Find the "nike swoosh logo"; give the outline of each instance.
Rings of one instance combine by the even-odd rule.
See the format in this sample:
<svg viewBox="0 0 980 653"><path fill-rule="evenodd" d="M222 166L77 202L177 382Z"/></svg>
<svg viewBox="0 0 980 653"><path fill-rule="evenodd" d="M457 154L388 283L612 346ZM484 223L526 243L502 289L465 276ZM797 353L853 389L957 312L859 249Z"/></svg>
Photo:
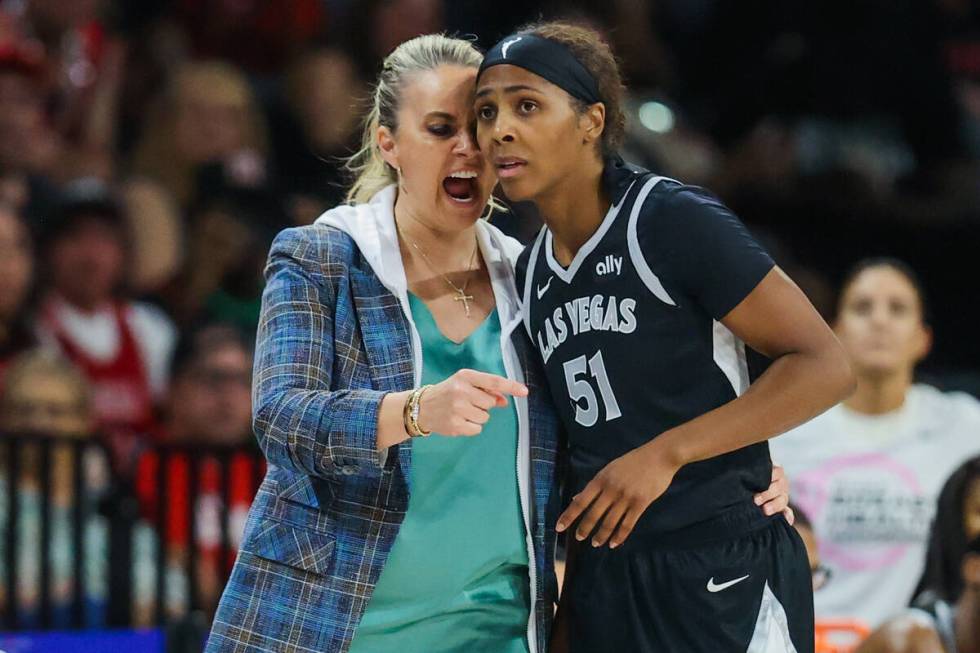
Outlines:
<svg viewBox="0 0 980 653"><path fill-rule="evenodd" d="M732 586L749 578L749 574L745 576L719 584L715 584L713 576L708 582L706 588L709 593L714 593L722 591Z"/></svg>
<svg viewBox="0 0 980 653"><path fill-rule="evenodd" d="M523 37L518 37L506 42L502 45L501 52L503 57L507 59L507 53L509 48L514 44L522 40Z"/></svg>
<svg viewBox="0 0 980 653"><path fill-rule="evenodd" d="M546 292L547 292L554 277L552 275L544 286L538 285L537 290L537 297L540 301Z"/></svg>

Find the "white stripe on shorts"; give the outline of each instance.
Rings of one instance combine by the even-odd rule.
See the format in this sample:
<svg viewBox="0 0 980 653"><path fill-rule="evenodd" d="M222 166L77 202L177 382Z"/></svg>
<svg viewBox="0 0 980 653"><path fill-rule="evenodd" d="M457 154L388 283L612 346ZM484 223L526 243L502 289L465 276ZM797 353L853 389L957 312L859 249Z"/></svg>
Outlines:
<svg viewBox="0 0 980 653"><path fill-rule="evenodd" d="M771 590L767 581L765 585L762 600L753 635L746 649L746 653L798 653L791 640L785 610Z"/></svg>

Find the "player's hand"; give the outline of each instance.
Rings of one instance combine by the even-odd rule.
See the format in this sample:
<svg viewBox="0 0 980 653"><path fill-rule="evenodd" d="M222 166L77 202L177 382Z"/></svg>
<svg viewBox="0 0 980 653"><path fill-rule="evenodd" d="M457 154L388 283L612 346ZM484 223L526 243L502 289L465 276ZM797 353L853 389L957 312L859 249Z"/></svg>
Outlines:
<svg viewBox="0 0 980 653"><path fill-rule="evenodd" d="M771 483L768 489L754 496L754 504L761 507L765 515L769 516L782 512L788 523L793 526L795 519L795 514L789 506L790 498L790 484L783 467L777 464L773 464Z"/></svg>
<svg viewBox="0 0 980 653"><path fill-rule="evenodd" d="M523 384L497 375L471 370L463 369L425 391L420 399L418 423L422 429L446 436L477 436L489 418L489 409L496 407L503 407L507 405L506 395L521 397L527 396L528 390Z"/></svg>
<svg viewBox="0 0 980 653"><path fill-rule="evenodd" d="M654 445L655 441L636 449L612 461L596 475L582 491L573 498L570 505L559 518L556 529L561 533L582 517L575 531L575 538L580 541L588 537L595 531L591 541L594 547L604 546L608 541L611 548L615 548L625 541L648 506L666 491L679 468L671 463Z"/></svg>

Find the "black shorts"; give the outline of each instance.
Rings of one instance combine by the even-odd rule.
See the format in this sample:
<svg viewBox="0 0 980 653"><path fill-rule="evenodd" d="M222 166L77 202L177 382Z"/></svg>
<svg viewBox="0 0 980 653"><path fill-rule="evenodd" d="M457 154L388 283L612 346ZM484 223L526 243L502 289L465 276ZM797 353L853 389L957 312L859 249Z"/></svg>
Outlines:
<svg viewBox="0 0 980 653"><path fill-rule="evenodd" d="M587 542L575 544L570 554L569 568L556 627L568 641L570 653L814 653L812 581L804 544L792 526L781 516L760 519L761 511L753 505L749 511L724 517L674 537L633 539L635 532L622 547L593 549Z"/></svg>

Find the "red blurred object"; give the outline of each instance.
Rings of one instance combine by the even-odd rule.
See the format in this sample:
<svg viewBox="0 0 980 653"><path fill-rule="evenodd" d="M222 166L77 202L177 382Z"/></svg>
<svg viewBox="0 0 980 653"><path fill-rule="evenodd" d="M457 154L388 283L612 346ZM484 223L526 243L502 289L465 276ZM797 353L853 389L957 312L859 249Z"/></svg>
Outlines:
<svg viewBox="0 0 980 653"><path fill-rule="evenodd" d="M318 0L183 0L176 5L176 16L191 38L195 54L200 57L228 59L252 72L273 73L280 71L290 58L305 49L309 42L324 33L327 20L322 1Z"/></svg>
<svg viewBox="0 0 980 653"><path fill-rule="evenodd" d="M226 501L229 526L228 566L225 572L230 571L241 535L235 528L236 521L243 521L265 472L265 463L259 454L240 451L233 454L227 464L226 486L222 487L221 464L216 457L208 455L201 457L182 452L174 454L167 461L167 468L161 472L159 452L151 451L140 457L135 477L136 491L144 516L159 528L168 547L186 548L191 538L191 503L195 503L197 552L201 558L217 564L221 559L220 533L221 527L220 518L222 506ZM157 508L159 495L165 484L167 493L166 524L161 526ZM196 498L191 496L192 465L197 465ZM259 465L260 469L255 471L254 465Z"/></svg>
<svg viewBox="0 0 980 653"><path fill-rule="evenodd" d="M0 38L0 72L10 71L19 73L39 80L43 78L45 69L45 59L43 47L38 42L24 40L4 39Z"/></svg>
<svg viewBox="0 0 980 653"><path fill-rule="evenodd" d="M974 41L952 41L946 45L946 56L948 67L953 74L960 76L980 80L980 40Z"/></svg>
<svg viewBox="0 0 980 653"><path fill-rule="evenodd" d="M870 629L862 623L856 620L838 619L840 620L818 620L815 625L815 653L852 653L871 633Z"/></svg>
<svg viewBox="0 0 980 653"><path fill-rule="evenodd" d="M121 341L117 355L111 360L104 362L93 359L73 340L60 323L51 309L44 311L42 319L67 357L79 368L91 383L96 416L100 427L105 434L117 464L130 460L137 444L157 429L152 396L144 364L136 338L125 316L126 307L120 303L114 307L117 326Z"/></svg>

